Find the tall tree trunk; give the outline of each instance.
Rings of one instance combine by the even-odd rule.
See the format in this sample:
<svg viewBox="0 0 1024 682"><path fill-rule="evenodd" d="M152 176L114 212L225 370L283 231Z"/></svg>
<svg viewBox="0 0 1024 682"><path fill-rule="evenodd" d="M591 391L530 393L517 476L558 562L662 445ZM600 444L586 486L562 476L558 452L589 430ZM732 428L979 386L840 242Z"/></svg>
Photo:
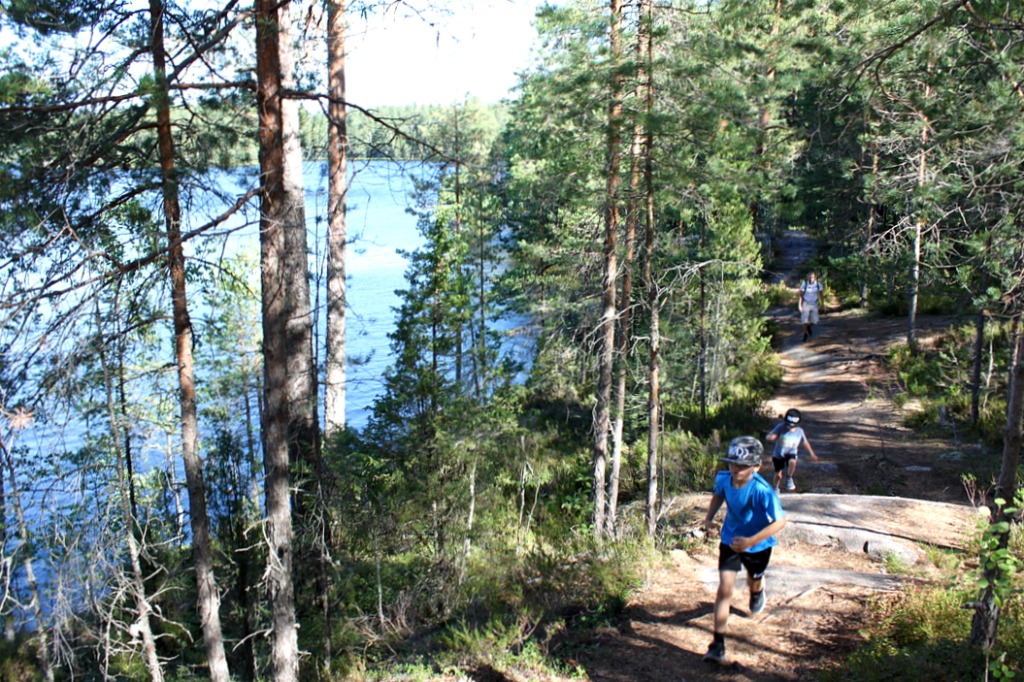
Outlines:
<svg viewBox="0 0 1024 682"><path fill-rule="evenodd" d="M697 376L699 391L699 400L700 430L702 434L707 434L708 380L707 373L709 348L708 313L707 279L706 268L699 267L698 276L699 284L698 305L699 309L698 318L698 341ZM700 229L700 249L704 248L706 244L706 223L702 221Z"/></svg>
<svg viewBox="0 0 1024 682"><path fill-rule="evenodd" d="M263 442L265 478L267 558L266 577L269 598L271 649L268 678L273 682L292 682L297 679L299 662L292 572L293 556L293 535L289 485L289 429L290 419L288 383L290 352L287 335L289 315L285 251L285 230L287 225L288 197L284 184L285 157L283 135L284 122L278 6L277 0L256 0L257 98L259 118L259 157L262 180L260 233L264 382Z"/></svg>
<svg viewBox="0 0 1024 682"><path fill-rule="evenodd" d="M289 427L289 442L293 462L300 462L315 482L321 475L319 457L319 432L317 412L317 390L310 294L302 152L298 101L287 94L295 89L295 70L290 28L294 20L290 15L292 2L279 2L277 6L277 29L281 86L281 142L283 147L281 177L284 204L280 208L279 214L284 230L284 267L281 275L285 278L286 332L288 359L287 377L290 418ZM299 490L296 496L296 513L301 517L309 506L305 499L311 486L303 481L296 481Z"/></svg>
<svg viewBox="0 0 1024 682"><path fill-rule="evenodd" d="M617 307L617 318L614 365L612 447L608 484L606 530L609 536L615 535L617 523L617 510L624 432L625 404L627 385L627 363L631 341L633 282L632 268L635 258L637 227L641 211L640 199L642 158L645 129L640 122L634 126L630 152L630 180L625 239L625 251L622 266L622 284ZM643 101L643 83L641 78L638 82L636 90L637 99ZM643 34L639 33L637 46L639 64L643 48Z"/></svg>
<svg viewBox="0 0 1024 682"><path fill-rule="evenodd" d="M478 255L476 266L478 309L477 328L473 334L475 338L474 384L475 394L478 404L483 405L484 399L484 394L490 383L488 379L489 367L487 336L488 293L487 288L487 269L488 237L479 220L477 224L480 228L477 235Z"/></svg>
<svg viewBox="0 0 1024 682"><path fill-rule="evenodd" d="M907 344L914 351L917 347L917 316L919 303L923 233L925 228L925 217L920 214L915 218L912 240L912 253L913 259L911 264L909 297L908 306L908 321ZM917 173L917 190L922 194L927 182L927 147L930 137L930 122L925 113L919 114L921 121L921 148ZM924 96L926 101L931 97L932 89L930 85L926 85ZM934 69L933 64L929 70Z"/></svg>
<svg viewBox="0 0 1024 682"><path fill-rule="evenodd" d="M917 349L917 330L916 326L919 302L922 246L922 239L924 227L922 218L917 218L915 222L912 240L912 257L908 303L907 336L907 344L912 351Z"/></svg>
<svg viewBox="0 0 1024 682"><path fill-rule="evenodd" d="M756 238L761 236L763 240L763 257L766 263L772 262L774 254L772 229L767 218L765 191L760 184L756 189L749 208L753 233ZM754 147L754 171L759 174L770 170L771 162L766 155L766 144L771 122L771 109L769 103L772 93L768 91L760 94L763 98L758 107ZM775 0L770 33L770 47L767 55L768 63L764 79L771 84L776 78L775 53L775 44L780 31L779 23L782 15L782 0Z"/></svg>
<svg viewBox="0 0 1024 682"><path fill-rule="evenodd" d="M325 428L327 437L346 427L347 356L346 343L346 255L347 225L346 218L348 147L345 69L345 46L346 10L345 0L328 0L328 145L329 191L328 198L327 333L325 402Z"/></svg>
<svg viewBox="0 0 1024 682"><path fill-rule="evenodd" d="M348 164L348 148L345 58L346 0L328 0L328 7L328 164L329 171L328 214L327 334L325 392L325 429L328 437L346 428L347 355L346 338L346 308L347 304L346 267ZM319 555L320 583L318 587L323 625L324 667L330 670L332 654L332 632L331 603L328 590L328 548L332 543L330 522L320 472L317 483L320 551Z"/></svg>
<svg viewBox="0 0 1024 682"><path fill-rule="evenodd" d="M859 307L864 308L868 307L868 257L874 235L878 229L881 216L879 206L872 191L868 197L868 213L862 234L862 264L858 278ZM872 140L869 151L864 152L870 154L871 164L871 178L879 178L879 157L877 141ZM865 129L869 129L869 122L866 116Z"/></svg>
<svg viewBox="0 0 1024 682"><path fill-rule="evenodd" d="M984 351L984 340L986 324L987 311L983 309L978 311L975 321L975 338L973 352L971 376L971 425L977 426L980 419L980 408L981 380Z"/></svg>
<svg viewBox="0 0 1024 682"><path fill-rule="evenodd" d="M995 491L995 498L1002 501L993 512L991 524L1004 524L996 532L998 550L1005 550L1008 545L1011 526L1005 508L1014 504L1013 498L1017 491L1017 473L1019 465L1022 441L1022 424L1024 420L1024 335L1020 327L1020 316L1014 320L1013 341L1013 357L1008 390L1007 419L1001 465ZM1003 576L999 566L991 564L984 567L986 585L975 607L970 638L971 645L989 651L995 646L1000 609L996 597L996 586Z"/></svg>
<svg viewBox="0 0 1024 682"><path fill-rule="evenodd" d="M237 571L235 585L238 596L242 624L242 641L237 647L241 653L241 678L246 682L253 682L256 678L257 667L255 646L253 642L258 621L256 600L251 599L251 588L256 575L257 562L254 560L257 555L254 547L247 547L236 554ZM255 466L257 450L251 398L252 392L246 384L244 391L246 449L249 461ZM247 531L248 522L240 517L233 520L237 528L235 536L242 539ZM254 485L246 494L250 497L251 508L259 509L258 492ZM253 389L258 396L263 390L258 378ZM257 400L257 410L261 410L262 400Z"/></svg>
<svg viewBox="0 0 1024 682"><path fill-rule="evenodd" d="M175 166L175 148L171 126L170 97L166 74L166 57L164 45L164 6L161 0L150 0L152 51L158 90L156 112L164 219L168 237L168 259L175 338L175 351L178 373L182 439L182 451L189 501L189 514L197 587L197 607L212 682L228 682L230 677L224 646L219 610L220 598L215 576L204 478L198 444L198 427L194 370L192 332L186 287L185 260L180 226L181 214Z"/></svg>
<svg viewBox="0 0 1024 682"><path fill-rule="evenodd" d="M616 312L616 283L618 275L618 244L619 212L618 205L621 133L620 129L623 109L622 100L622 76L619 68L622 50L621 44L622 0L610 0L609 41L611 56L606 163L605 224L602 309L599 337L598 378L593 430L594 443L592 463L593 485L593 518L595 539L600 542L605 537L606 481L609 451L608 442L611 425L611 391L615 344Z"/></svg>
<svg viewBox="0 0 1024 682"><path fill-rule="evenodd" d="M644 141L644 189L645 223L643 279L649 312L648 403L647 465L646 530L648 537L654 538L659 510L658 506L660 411L660 300L658 288L653 276L654 234L655 225L653 167L653 134L649 121L645 128ZM653 0L641 0L640 9L641 21L640 25L641 61L645 66L641 79L644 84L643 98L645 114L649 118L653 112L654 103L653 50Z"/></svg>
<svg viewBox="0 0 1024 682"><path fill-rule="evenodd" d="M977 426L980 419L981 380L984 351L984 337L988 310L982 309L978 311L975 323L975 340L973 352L971 380L971 424ZM987 269L982 273L979 291L987 291L989 280ZM984 253L989 253L992 245L991 234L986 239Z"/></svg>
<svg viewBox="0 0 1024 682"><path fill-rule="evenodd" d="M456 105L453 110L454 146L456 160L454 164L454 201L455 205L454 220L454 228L456 236L461 235L463 218L462 174L460 124L460 108ZM464 331L461 316L455 322L455 382L461 393L463 384L464 366Z"/></svg>
<svg viewBox="0 0 1024 682"><path fill-rule="evenodd" d="M133 517L138 517L138 507L134 469L131 434L125 432L122 446L124 450L124 461L127 475L129 504ZM128 396L125 379L124 352L119 352L117 358L118 363L117 372L117 393L119 414L127 423L130 418L128 408Z"/></svg>

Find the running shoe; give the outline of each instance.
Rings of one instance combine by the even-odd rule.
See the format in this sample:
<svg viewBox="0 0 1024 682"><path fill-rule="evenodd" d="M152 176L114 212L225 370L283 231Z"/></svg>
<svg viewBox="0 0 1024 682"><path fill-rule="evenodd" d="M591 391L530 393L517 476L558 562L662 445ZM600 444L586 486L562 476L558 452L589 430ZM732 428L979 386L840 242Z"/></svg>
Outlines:
<svg viewBox="0 0 1024 682"><path fill-rule="evenodd" d="M752 593L750 595L749 605L751 616L756 615L762 612L765 606L766 600L766 592L764 586L760 592Z"/></svg>
<svg viewBox="0 0 1024 682"><path fill-rule="evenodd" d="M791 476L787 476L785 482L785 486L787 491L792 491L796 490L796 486L794 480Z"/></svg>
<svg viewBox="0 0 1024 682"><path fill-rule="evenodd" d="M720 664L724 662L725 658L725 647L724 642L713 641L705 655L704 655L703 660L707 662L711 662Z"/></svg>

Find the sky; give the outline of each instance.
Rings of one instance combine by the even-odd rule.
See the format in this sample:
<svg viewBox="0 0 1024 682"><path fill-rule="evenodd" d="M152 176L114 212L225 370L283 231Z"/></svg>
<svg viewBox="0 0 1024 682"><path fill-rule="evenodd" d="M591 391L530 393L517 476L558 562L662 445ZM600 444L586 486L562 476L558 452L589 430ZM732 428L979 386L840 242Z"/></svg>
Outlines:
<svg viewBox="0 0 1024 682"><path fill-rule="evenodd" d="M451 104L472 95L490 104L506 97L516 82L516 74L528 67L535 34L533 23L536 10L544 0L452 0L446 3L419 3L425 5L444 5L449 8L446 16L433 8L418 16L405 9L410 3L398 3L399 10L367 17L364 27L357 17L349 16L350 29L346 39L346 94L348 100L361 106L413 104Z"/></svg>

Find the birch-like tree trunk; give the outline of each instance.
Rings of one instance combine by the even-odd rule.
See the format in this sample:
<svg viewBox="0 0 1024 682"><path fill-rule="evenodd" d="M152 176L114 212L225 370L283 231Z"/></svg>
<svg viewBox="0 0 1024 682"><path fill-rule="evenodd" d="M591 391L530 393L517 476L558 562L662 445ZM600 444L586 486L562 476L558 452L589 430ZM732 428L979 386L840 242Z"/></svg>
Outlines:
<svg viewBox="0 0 1024 682"><path fill-rule="evenodd" d="M189 501L189 514L197 587L197 607L212 682L229 682L230 676L224 647L219 610L220 598L215 576L205 485L198 443L198 426L193 353L193 340L186 285L185 260L180 226L181 212L175 166L175 147L171 126L170 97L166 74L166 57L164 45L164 6L161 0L149 0L153 62L158 90L156 113L164 219L168 237L168 257L175 339L175 352L178 374L182 438L182 451Z"/></svg>
<svg viewBox="0 0 1024 682"><path fill-rule="evenodd" d="M620 164L621 121L623 112L622 95L622 76L619 67L622 55L621 32L623 8L621 0L610 0L609 44L611 56L606 163L605 220L603 256L602 311L599 332L598 379L596 402L593 421L594 439L592 463L593 485L593 518L595 539L600 542L605 534L606 485L609 451L608 444L611 427L611 400L617 311L616 286L618 275L618 240L619 218L618 195L621 181L619 176Z"/></svg>
<svg viewBox="0 0 1024 682"><path fill-rule="evenodd" d="M347 357L346 342L346 251L347 229L346 217L348 144L345 78L345 49L346 5L344 0L329 0L328 5L328 157L329 180L328 193L327 329L325 400L325 430L328 437L346 426Z"/></svg>
<svg viewBox="0 0 1024 682"><path fill-rule="evenodd" d="M922 263L922 244L925 225L925 216L919 213L915 218L912 236L912 257L908 303L908 313L907 344L912 350L917 348L917 330L916 326L920 291L920 283ZM922 112L919 116L921 120L921 146L917 172L917 185L918 191L923 193L927 180L928 167L927 162L928 153L927 148L930 138L930 122L927 116ZM927 101L932 95L932 85L925 85L924 99ZM933 70L934 66L930 66L929 71Z"/></svg>
<svg viewBox="0 0 1024 682"><path fill-rule="evenodd" d="M631 149L630 198L627 213L624 256L622 266L622 283L617 306L617 318L615 343L612 423L612 447L607 488L607 512L605 522L607 535L612 536L616 534L619 485L623 447L626 393L627 389L627 363L631 341L633 281L632 269L635 256L637 227L640 207L636 200L640 184L641 153L643 130L639 125L635 127Z"/></svg>
<svg viewBox="0 0 1024 682"><path fill-rule="evenodd" d="M346 428L347 357L346 336L346 308L347 304L346 267L348 164L348 146L345 62L346 0L329 0L327 4L328 90L328 239L327 286L327 344L325 354L325 434L328 438ZM319 594L324 630L324 668L330 669L332 654L332 609L327 588L329 563L327 548L331 542L331 527L323 495L323 480L317 479L318 516L320 549L319 555L320 575Z"/></svg>

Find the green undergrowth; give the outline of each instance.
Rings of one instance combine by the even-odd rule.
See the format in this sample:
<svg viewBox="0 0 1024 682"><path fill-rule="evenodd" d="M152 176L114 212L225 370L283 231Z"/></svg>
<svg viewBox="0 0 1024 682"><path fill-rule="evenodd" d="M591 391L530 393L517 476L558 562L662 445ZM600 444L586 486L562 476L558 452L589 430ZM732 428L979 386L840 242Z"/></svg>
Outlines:
<svg viewBox="0 0 1024 682"><path fill-rule="evenodd" d="M905 425L923 432L939 432L963 440L977 440L990 444L1000 444L1004 435L1007 382L1010 358L1010 330L1008 325L991 323L985 326L980 346L981 354L976 359L977 337L975 326L971 324L953 326L936 335L921 340L915 349L903 342L891 348L886 357L887 377L891 385L887 387L897 404L905 406L911 400L919 401L917 408L906 412ZM976 379L974 371L976 363L979 370Z"/></svg>
<svg viewBox="0 0 1024 682"><path fill-rule="evenodd" d="M865 642L842 659L841 665L818 675L821 682L876 682L902 680L928 680L932 682L968 682L976 680L1017 679L1024 673L1024 575L1011 567L1006 573L1002 593L997 642L991 653L969 645L974 611L970 606L979 596L982 585L978 560L982 545L980 532L975 547L959 552L931 548L926 555L943 577L925 582L919 580L911 581L901 591L876 597L869 603L867 625L860 631ZM1018 522L1011 532L1008 550L1012 555L1024 556L1024 535Z"/></svg>
<svg viewBox="0 0 1024 682"><path fill-rule="evenodd" d="M534 679L552 676L562 679L588 679L571 655L597 629L618 618L631 594L645 583L647 568L658 565L660 554L640 533L628 532L625 537L596 546L589 530L582 531L563 546L535 547L527 551L478 558L469 568L466 591L475 597L449 619L427 630L383 638L336 664L330 675L338 679L372 682L387 680L430 681L474 679Z"/></svg>

